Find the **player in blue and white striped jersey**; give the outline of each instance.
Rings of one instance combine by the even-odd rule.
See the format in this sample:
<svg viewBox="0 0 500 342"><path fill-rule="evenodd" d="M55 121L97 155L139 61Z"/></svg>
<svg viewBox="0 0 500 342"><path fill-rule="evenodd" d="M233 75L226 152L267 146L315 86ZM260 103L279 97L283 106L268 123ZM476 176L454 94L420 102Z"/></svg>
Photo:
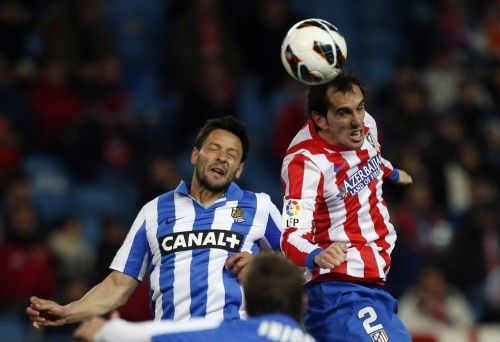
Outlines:
<svg viewBox="0 0 500 342"><path fill-rule="evenodd" d="M195 168L191 182L182 181L175 190L164 194L146 204L138 214L126 239L110 266L113 270L108 277L92 289L81 299L64 306L48 300L32 297L27 312L35 326L57 326L104 314L124 304L148 271L150 276L152 303L155 319L187 320L192 317L205 317L228 320L242 318L243 299L241 287L237 277L253 256L259 252L262 244L279 249L281 218L280 213L267 194L250 192L241 189L232 181L241 175L248 150L248 139L244 125L232 116L209 120L199 133L190 159Z"/></svg>
<svg viewBox="0 0 500 342"><path fill-rule="evenodd" d="M82 341L107 342L111 341L132 342L168 342L225 341L252 342L263 341L296 342L314 342L313 338L302 330L299 323L305 307L304 280L302 270L278 253L263 253L252 259L244 278L243 282L248 318L244 320L222 321L211 319L196 318L185 322L174 322L170 321L133 323L122 320L115 317L108 322L101 318L95 318L82 324L75 332L74 336Z"/></svg>

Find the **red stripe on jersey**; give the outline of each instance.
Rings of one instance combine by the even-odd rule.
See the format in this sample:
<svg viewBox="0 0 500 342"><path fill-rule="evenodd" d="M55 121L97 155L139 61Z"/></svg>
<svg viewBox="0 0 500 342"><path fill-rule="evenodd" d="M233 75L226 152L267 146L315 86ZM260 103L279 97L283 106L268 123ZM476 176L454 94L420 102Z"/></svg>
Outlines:
<svg viewBox="0 0 500 342"><path fill-rule="evenodd" d="M379 209L377 206L378 201L376 191L377 184L379 181L378 179L374 179L369 185L370 193L369 199L370 209L370 215L372 219L374 226L375 230L379 237L375 243L382 249L378 252L385 261L384 272L386 272L389 266L391 261L389 253L387 251L390 247L389 243L385 239L389 232L389 231L384 221L383 215L381 214Z"/></svg>
<svg viewBox="0 0 500 342"><path fill-rule="evenodd" d="M393 170L383 164L381 164L381 169L383 173L383 178L390 178L392 176Z"/></svg>
<svg viewBox="0 0 500 342"><path fill-rule="evenodd" d="M345 179L349 178L347 172L349 169L349 165L345 159L338 153L334 153L336 154L331 154L327 155L328 160L333 163L335 168L337 168L338 172L336 175L335 181L338 189L341 189L343 185ZM345 262L335 268L333 272L338 273L347 274L347 262ZM344 222L344 230L349 239L352 244L353 241L353 237L350 233L349 229L347 229L348 225L348 220L346 217L346 222ZM346 206L346 213L349 213L349 208L347 207L347 203L345 200ZM347 198L347 200L351 198L349 195ZM357 225L357 218L356 223Z"/></svg>
<svg viewBox="0 0 500 342"><path fill-rule="evenodd" d="M288 173L289 187L288 192L286 195L286 199L293 198L302 198L302 192L304 173L305 163L306 157L302 155L296 155L290 163L289 162L287 173Z"/></svg>
<svg viewBox="0 0 500 342"><path fill-rule="evenodd" d="M309 254L300 250L292 244L288 242L289 236L293 232L297 231L297 228L286 228L283 233L283 236L281 246L283 252L287 257L293 261L299 266L305 266L306 259ZM305 240L311 241L312 237L312 233L305 233L301 235Z"/></svg>
<svg viewBox="0 0 500 342"><path fill-rule="evenodd" d="M361 228L359 224L359 219L358 212L361 207L361 204L359 200L359 196L357 194L354 196L348 196L345 202L348 215L346 221L345 226L350 227L352 231L351 235L348 235L351 241L359 241L357 248L361 255L364 265L364 278L375 278L380 277L376 260L373 249L365 247L367 241L363 236L361 232ZM369 154L367 150L359 150L355 152L360 160L360 162L357 169L361 169L366 164L369 159ZM352 234L353 238L350 238Z"/></svg>
<svg viewBox="0 0 500 342"><path fill-rule="evenodd" d="M332 242L329 235L329 230L331 226L331 222L329 212L325 200L323 196L324 190L324 177L321 173L321 177L318 185L317 194L315 201L314 220L314 239L313 243L317 243L320 247L324 249L328 247Z"/></svg>
<svg viewBox="0 0 500 342"><path fill-rule="evenodd" d="M375 274L371 271L366 270L373 270L373 265L376 265L376 260L372 249L365 246L367 241L362 234L358 219L358 212L361 207L357 193L356 195L346 197L345 203L346 209L348 214L344 225L344 229L352 244L360 253L364 266L364 278L374 278L378 276L378 272Z"/></svg>

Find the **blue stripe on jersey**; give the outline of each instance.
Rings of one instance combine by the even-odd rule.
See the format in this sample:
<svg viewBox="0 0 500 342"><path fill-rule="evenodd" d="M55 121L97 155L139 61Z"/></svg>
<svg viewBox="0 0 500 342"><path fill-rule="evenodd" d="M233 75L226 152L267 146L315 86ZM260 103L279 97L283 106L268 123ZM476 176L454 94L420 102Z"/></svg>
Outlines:
<svg viewBox="0 0 500 342"><path fill-rule="evenodd" d="M270 213L268 216L268 221L266 226L265 237L271 246L273 250L278 251L282 250L281 249L280 242L281 236L281 232L279 228L276 224L271 215Z"/></svg>
<svg viewBox="0 0 500 342"><path fill-rule="evenodd" d="M174 317L175 309L173 303L174 298L173 297L174 271L175 253L174 253L161 257L159 281L160 290L162 294L162 310L163 312L162 319L173 319ZM172 191L158 197L157 208L157 224L158 226L156 236L157 239L166 233L171 233L173 230L173 226L176 220L170 219L175 217L174 193Z"/></svg>
<svg viewBox="0 0 500 342"><path fill-rule="evenodd" d="M223 275L223 279L225 291L225 300L226 304L224 308L224 320L240 319L239 312L240 306L242 302L242 297L239 283L236 277L232 271L225 269ZM232 231L236 231L244 233L245 238L246 238L254 220L257 206L256 199L257 201L256 194L252 192L244 191L243 196L238 203L238 206L244 209L244 214L245 220L244 224L236 222L234 222L231 228ZM252 254L258 252L258 244L254 243L252 247ZM229 253L230 256L236 253ZM254 248L257 248L256 252Z"/></svg>
<svg viewBox="0 0 500 342"><path fill-rule="evenodd" d="M151 282L151 277L150 279L149 277L150 285L149 291L150 309L154 317L155 314L155 301L152 300L154 292ZM151 249L152 248L149 248L148 253L148 270L149 276L150 278L150 276L154 269L154 264L153 266L152 259L153 255Z"/></svg>
<svg viewBox="0 0 500 342"><path fill-rule="evenodd" d="M210 253L210 248L203 248L201 249L194 249L192 252L192 258L190 267L191 273L190 283L191 292L190 315L193 317L202 317L206 315L207 296L208 286L208 268ZM206 230L217 227L211 227L214 219L215 209L221 205L215 205L207 209L204 208L194 201L195 215L195 222L193 226L193 231L200 230ZM199 265L204 265L204 267L200 267Z"/></svg>
<svg viewBox="0 0 500 342"><path fill-rule="evenodd" d="M145 222L143 222L141 226L137 231L134 237L126 263L123 272L128 275L137 279L139 278L140 273L144 259L144 257L147 253L149 249L149 246L146 235Z"/></svg>

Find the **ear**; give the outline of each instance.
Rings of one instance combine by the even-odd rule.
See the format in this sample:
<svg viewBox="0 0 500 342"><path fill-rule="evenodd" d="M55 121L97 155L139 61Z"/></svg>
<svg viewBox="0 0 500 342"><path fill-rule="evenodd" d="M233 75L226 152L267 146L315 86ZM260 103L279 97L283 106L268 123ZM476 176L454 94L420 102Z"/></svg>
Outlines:
<svg viewBox="0 0 500 342"><path fill-rule="evenodd" d="M239 179L243 171L244 167L244 163L245 162L241 163L235 175L235 179Z"/></svg>
<svg viewBox="0 0 500 342"><path fill-rule="evenodd" d="M199 151L195 146L192 150L191 159L191 163L194 167L195 166L198 160L199 152Z"/></svg>
<svg viewBox="0 0 500 342"><path fill-rule="evenodd" d="M328 128L328 122L326 118L326 117L321 115L316 112L312 112L311 117L311 118L316 125L318 127L322 130L327 130Z"/></svg>

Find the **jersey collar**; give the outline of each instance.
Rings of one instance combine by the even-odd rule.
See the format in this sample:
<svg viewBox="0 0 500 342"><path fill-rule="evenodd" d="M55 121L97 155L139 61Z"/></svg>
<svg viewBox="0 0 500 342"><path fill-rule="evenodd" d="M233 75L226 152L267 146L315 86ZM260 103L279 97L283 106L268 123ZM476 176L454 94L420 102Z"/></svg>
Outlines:
<svg viewBox="0 0 500 342"><path fill-rule="evenodd" d="M224 198L229 201L235 200L239 200L241 199L243 195L243 191L241 189L235 182L231 182L227 190L221 197L221 199ZM188 181L181 180L181 181L174 191L174 192L184 196L190 196L189 191L191 183L187 182Z"/></svg>

